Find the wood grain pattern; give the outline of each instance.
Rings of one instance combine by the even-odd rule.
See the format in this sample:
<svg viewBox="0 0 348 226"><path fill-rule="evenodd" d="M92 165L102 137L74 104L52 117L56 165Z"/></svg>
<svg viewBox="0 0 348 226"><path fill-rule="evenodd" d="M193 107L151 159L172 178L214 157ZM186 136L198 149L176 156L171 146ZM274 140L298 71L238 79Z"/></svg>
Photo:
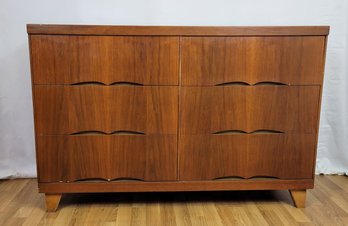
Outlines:
<svg viewBox="0 0 348 226"><path fill-rule="evenodd" d="M272 177L268 180L274 180L271 178L286 179L313 178L312 158L315 152L315 134L261 134L245 135L241 134L225 135L202 135L183 135L180 137L179 152L179 180L209 180L226 177L239 177L243 178L262 177Z"/></svg>
<svg viewBox="0 0 348 226"><path fill-rule="evenodd" d="M238 86L214 87L183 87L181 90L180 113L180 128L181 134L211 134L223 131L231 131L251 132L261 130L268 130L279 131L289 133L308 133L315 134L317 126L318 102L320 91L320 86L275 86L271 85L255 86Z"/></svg>
<svg viewBox="0 0 348 226"><path fill-rule="evenodd" d="M106 26L28 25L30 48L39 190L49 195L82 192L195 191L222 190L290 189L297 206L304 206L303 190L313 188L317 138L326 44L329 26L303 27L192 27L148 26ZM270 216L267 222L277 222L277 213L262 210L265 216ZM136 217L131 221L139 225L146 213L135 210ZM212 221L207 218L199 217L189 221L196 225ZM56 197L48 196L49 209L54 209ZM223 216L230 216L218 206L216 211ZM219 222L229 225L236 224L235 219ZM116 222L123 223L130 217L126 214ZM281 217L280 221L289 226L288 217ZM189 207L188 212L203 212L194 207ZM238 217L245 216L244 211L236 211ZM128 208L123 213L133 212ZM160 221L169 225L171 221Z"/></svg>
<svg viewBox="0 0 348 226"><path fill-rule="evenodd" d="M318 111L317 129L316 134L316 149L317 151L319 135L320 119L320 115L321 111ZM326 51L328 43L328 36L326 36L325 39L325 49L323 59L323 71L325 71L325 67L326 57L327 52ZM320 91L319 104L319 109L322 109L321 104L322 106L322 101L323 85L324 75L323 73L321 87ZM313 171L315 171L317 157L317 153L316 151L313 157Z"/></svg>
<svg viewBox="0 0 348 226"><path fill-rule="evenodd" d="M100 85L72 86L55 86L42 85L34 87L34 91L36 135L64 135L87 131L97 131L106 133L106 134L119 131L126 131L141 132L147 134L177 134L178 110L178 87L132 86L104 86Z"/></svg>
<svg viewBox="0 0 348 226"><path fill-rule="evenodd" d="M89 35L133 35L138 36L143 35L182 36L258 36L281 36L288 35L286 36L299 35L328 35L329 31L329 26L261 26L257 27L253 26L207 26L129 26L95 25L77 25L33 24L28 24L27 27L28 34L46 34Z"/></svg>
<svg viewBox="0 0 348 226"><path fill-rule="evenodd" d="M306 190L290 190L290 193L294 203L297 208L305 208L306 196Z"/></svg>
<svg viewBox="0 0 348 226"><path fill-rule="evenodd" d="M44 206L44 194L37 194L37 181L33 179L4 180L0 181L0 225L7 225L111 225L128 225L132 226L145 225L176 225L180 226L203 225L251 225L272 225L276 226L283 225L321 225L340 226L348 224L348 178L344 176L330 176L316 176L314 189L307 190L307 207L303 209L294 208L288 190L278 191L236 191L216 192L134 193L73 194L64 196L56 213L46 213Z"/></svg>
<svg viewBox="0 0 348 226"><path fill-rule="evenodd" d="M46 208L47 212L54 212L56 211L62 196L61 194L45 194L45 198Z"/></svg>
<svg viewBox="0 0 348 226"><path fill-rule="evenodd" d="M178 69L179 49L177 37L131 37L127 36L123 37L101 36L65 36L35 35L30 37L31 47L31 65L33 73L33 84L70 84L82 82L101 82L106 84L110 84L116 82L133 82L145 85L178 85Z"/></svg>
<svg viewBox="0 0 348 226"><path fill-rule="evenodd" d="M70 182L87 179L105 182L103 181L122 179L129 179L151 181L177 180L177 135L134 135L92 136L88 135L86 136L37 136L37 161L39 173L39 182Z"/></svg>
<svg viewBox="0 0 348 226"><path fill-rule="evenodd" d="M267 81L280 82L293 85L300 85L321 84L323 71L323 59L325 43L325 37L316 36L314 37L303 37L298 37L186 37L182 38L182 84L186 86L215 85L227 82L246 82L250 84L254 84L258 82Z"/></svg>
<svg viewBox="0 0 348 226"><path fill-rule="evenodd" d="M94 182L59 183L39 183L39 190L43 193L54 193L58 191L65 193L83 193L114 192L156 192L165 191L169 192L174 191L221 191L244 190L273 190L296 189L308 189L313 188L314 180L312 179L280 180L254 179L245 179L241 180L228 180L222 181L208 180L186 181L153 181L149 182L137 181L128 181Z"/></svg>

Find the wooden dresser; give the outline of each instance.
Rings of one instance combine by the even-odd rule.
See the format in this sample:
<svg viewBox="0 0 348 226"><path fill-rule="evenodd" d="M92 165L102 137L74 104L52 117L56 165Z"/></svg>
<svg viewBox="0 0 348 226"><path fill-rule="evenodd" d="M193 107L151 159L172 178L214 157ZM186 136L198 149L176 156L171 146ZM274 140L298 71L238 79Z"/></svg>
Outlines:
<svg viewBox="0 0 348 226"><path fill-rule="evenodd" d="M304 208L306 189L313 188L320 108L328 27L171 27L137 26L37 25L28 25L34 110L38 180L40 192L45 193L48 211L55 211L63 193L116 192L181 191L286 189L290 191L296 206Z"/></svg>

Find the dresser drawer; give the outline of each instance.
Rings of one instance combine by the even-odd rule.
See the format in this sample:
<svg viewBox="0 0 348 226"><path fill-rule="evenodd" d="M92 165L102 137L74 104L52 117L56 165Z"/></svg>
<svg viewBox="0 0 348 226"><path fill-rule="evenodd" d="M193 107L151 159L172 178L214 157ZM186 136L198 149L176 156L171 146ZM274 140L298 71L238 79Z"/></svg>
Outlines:
<svg viewBox="0 0 348 226"><path fill-rule="evenodd" d="M179 51L179 42L177 37L135 36L95 36L53 35L30 35L31 51L31 56L32 76L34 84L70 84L88 82L100 82L106 84L122 82L137 83L145 85L178 85Z"/></svg>
<svg viewBox="0 0 348 226"><path fill-rule="evenodd" d="M233 82L244 82L249 84L253 84L267 81L298 85L318 84L322 83L324 53L325 49L325 36L294 36L292 37L186 37L182 38L181 52L182 58L182 84L185 86L194 86L205 85L209 86Z"/></svg>
<svg viewBox="0 0 348 226"><path fill-rule="evenodd" d="M177 135L120 135L88 136L80 135L78 136L37 136L37 158L39 182L68 182L113 181L115 182L123 180L138 181L177 180Z"/></svg>
<svg viewBox="0 0 348 226"><path fill-rule="evenodd" d="M285 86L259 85L257 86L234 86L212 87L183 87L181 90L180 113L180 120L181 134L217 134L240 133L254 134L257 133L306 133L311 134L316 133L318 118L320 86Z"/></svg>
<svg viewBox="0 0 348 226"><path fill-rule="evenodd" d="M316 134L231 134L227 135L182 135L180 139L179 154L179 180L205 180L258 179L298 179L313 178L313 168L315 152Z"/></svg>
<svg viewBox="0 0 348 226"><path fill-rule="evenodd" d="M81 134L117 134L121 133L136 134L177 134L178 112L178 88L174 86L173 87L147 86L113 86L91 85L72 86L66 85L37 85L33 87L34 100L35 126L37 135L58 135Z"/></svg>

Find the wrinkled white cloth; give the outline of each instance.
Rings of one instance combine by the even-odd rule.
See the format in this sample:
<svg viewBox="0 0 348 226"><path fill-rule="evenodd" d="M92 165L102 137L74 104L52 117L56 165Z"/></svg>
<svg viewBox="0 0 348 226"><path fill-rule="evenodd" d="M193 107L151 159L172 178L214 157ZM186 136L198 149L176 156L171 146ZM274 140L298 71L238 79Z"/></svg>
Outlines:
<svg viewBox="0 0 348 226"><path fill-rule="evenodd" d="M54 1L34 0L30 1L22 0L0 0L0 7L0 174L0 178L36 177L33 119L28 46L26 28L26 23L89 24L160 25L205 25L209 26L218 25L242 26L299 25L331 25L331 32L329 38L326 65L319 140L318 144L317 165L316 173L337 173L342 174L348 172L348 35L348 0L337 0L333 1L321 0L290 0L286 1L268 0L260 1L242 0L217 0L213 1L201 0L185 1L155 0L115 1L107 0L102 2L89 0L68 0Z"/></svg>

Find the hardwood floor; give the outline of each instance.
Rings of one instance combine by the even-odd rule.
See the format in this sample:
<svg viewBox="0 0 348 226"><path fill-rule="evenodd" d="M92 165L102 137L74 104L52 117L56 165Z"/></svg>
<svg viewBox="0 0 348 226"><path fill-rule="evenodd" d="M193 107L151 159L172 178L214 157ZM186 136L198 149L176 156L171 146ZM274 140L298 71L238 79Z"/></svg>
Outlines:
<svg viewBox="0 0 348 226"><path fill-rule="evenodd" d="M348 176L316 176L315 189L308 190L306 208L300 209L294 207L288 191L247 191L213 192L151 193L123 193L101 194L86 194L64 195L56 213L45 213L44 194L37 194L37 183L35 179L6 180L0 182L0 225L137 225L162 225L166 226L173 225L284 225L348 225Z"/></svg>

